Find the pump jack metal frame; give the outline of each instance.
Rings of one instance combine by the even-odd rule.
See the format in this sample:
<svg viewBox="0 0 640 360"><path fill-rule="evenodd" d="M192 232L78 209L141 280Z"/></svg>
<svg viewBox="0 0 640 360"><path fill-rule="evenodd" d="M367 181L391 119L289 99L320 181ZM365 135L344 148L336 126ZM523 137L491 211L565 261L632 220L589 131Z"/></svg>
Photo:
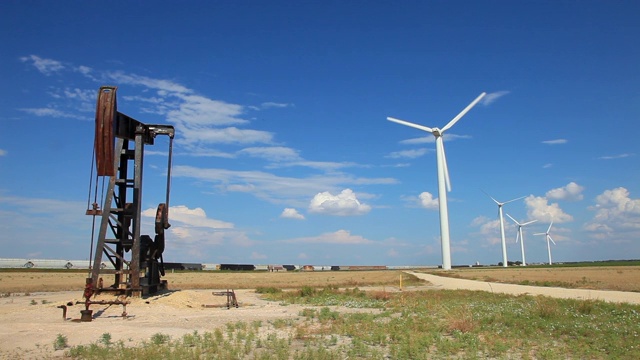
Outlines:
<svg viewBox="0 0 640 360"><path fill-rule="evenodd" d="M104 86L99 89L96 113L95 152L97 176L106 176L109 180L103 206L101 210L95 202L92 209L87 210L87 215L100 216L101 220L91 271L91 277L88 281L84 293L90 297L95 292L110 291L134 297L152 294L168 286L166 281L159 278L164 275L164 265L162 256L165 246L164 230L170 227L168 220L172 147L175 130L171 125L147 125L117 111L116 98L116 86ZM158 205L155 222L155 238L141 234L141 210L144 149L145 145L153 145L155 137L159 135L169 135L166 202ZM114 284L104 288L102 275L114 275ZM101 268L103 255L109 260L115 269ZM106 234L111 230L111 238Z"/></svg>

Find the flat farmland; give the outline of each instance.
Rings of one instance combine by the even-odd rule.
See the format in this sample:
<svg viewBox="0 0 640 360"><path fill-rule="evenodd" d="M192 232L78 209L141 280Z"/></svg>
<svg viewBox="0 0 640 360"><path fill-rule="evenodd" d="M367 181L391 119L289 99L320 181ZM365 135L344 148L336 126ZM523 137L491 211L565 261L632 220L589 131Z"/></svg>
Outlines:
<svg viewBox="0 0 640 360"><path fill-rule="evenodd" d="M168 272L164 278L168 283L170 289L254 289L259 287L291 288L336 286L340 287L391 286L399 286L400 277L403 272L399 270L381 270L379 271L335 271L313 272L265 272L259 271L247 272L194 271ZM533 267L519 268L483 268L455 269L451 271L434 270L427 272L437 275L492 282L588 289L640 292L640 266L604 266L602 267L571 267L537 268ZM0 293L35 292L80 291L84 288L86 272L30 270L0 270ZM405 274L403 280L405 285L416 285L416 281ZM110 276L104 276L105 284L109 283Z"/></svg>
<svg viewBox="0 0 640 360"><path fill-rule="evenodd" d="M175 290L202 289L254 289L258 287L293 288L300 288L304 286L319 287L335 286L342 287L355 287L389 285L399 286L402 271L390 270L378 271L343 271L297 272L265 272L261 271L247 272L193 271L168 272L163 279L168 281L169 289ZM6 270L0 272L0 293L76 291L83 291L87 272L29 270L23 271ZM112 279L112 275L103 276L105 285ZM405 274L403 282L411 281L411 277Z"/></svg>

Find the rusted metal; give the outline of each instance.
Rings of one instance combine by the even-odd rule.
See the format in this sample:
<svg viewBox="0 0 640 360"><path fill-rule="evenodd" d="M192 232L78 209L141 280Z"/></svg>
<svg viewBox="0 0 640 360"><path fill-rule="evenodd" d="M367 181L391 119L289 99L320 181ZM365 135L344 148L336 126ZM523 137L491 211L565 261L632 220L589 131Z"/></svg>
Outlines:
<svg viewBox="0 0 640 360"><path fill-rule="evenodd" d="M238 308L239 306L235 293L235 292L232 288L231 290L227 289L226 291L218 292L212 292L213 295L218 296L226 296L226 308L229 309L232 307ZM224 307L224 305L204 305L202 306L207 308L211 307Z"/></svg>
<svg viewBox="0 0 640 360"><path fill-rule="evenodd" d="M97 102L95 124L95 141L96 167L98 176L114 176L116 171L114 167L114 120L117 113L116 94L117 87L111 86L104 86L100 88Z"/></svg>

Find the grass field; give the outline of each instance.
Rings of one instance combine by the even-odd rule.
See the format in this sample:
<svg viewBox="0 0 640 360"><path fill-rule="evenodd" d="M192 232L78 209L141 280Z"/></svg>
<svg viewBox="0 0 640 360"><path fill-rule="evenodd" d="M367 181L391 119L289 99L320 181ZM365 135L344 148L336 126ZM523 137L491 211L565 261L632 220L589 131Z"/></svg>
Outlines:
<svg viewBox="0 0 640 360"><path fill-rule="evenodd" d="M314 272L280 272L186 271L167 273L164 279L168 281L170 289L206 289L211 288L254 289L258 286L284 288L300 288L304 286L319 287L331 286L350 287L381 285L399 285L400 270L382 270L380 271L336 271ZM606 266L584 267L561 267L467 268L456 269L449 271L434 270L429 272L437 275L457 277L476 280L530 285L640 292L640 266ZM61 270L57 271L35 270L20 270L0 270L0 292L42 292L83 290L87 271ZM411 281L408 277L404 281Z"/></svg>

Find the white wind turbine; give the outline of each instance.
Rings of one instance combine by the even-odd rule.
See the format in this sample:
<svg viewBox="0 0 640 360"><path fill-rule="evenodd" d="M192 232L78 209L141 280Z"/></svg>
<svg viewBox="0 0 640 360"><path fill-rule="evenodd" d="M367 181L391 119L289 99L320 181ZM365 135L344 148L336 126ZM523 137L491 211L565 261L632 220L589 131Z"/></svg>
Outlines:
<svg viewBox="0 0 640 360"><path fill-rule="evenodd" d="M549 227L545 233L537 233L533 235L545 235L547 244L548 251L549 265L552 265L551 251L550 242L551 242L555 245L556 245L555 240L554 242L550 235L550 230L552 226L553 222L553 220L551 220Z"/></svg>
<svg viewBox="0 0 640 360"><path fill-rule="evenodd" d="M500 202L495 199L485 192L485 194L491 198L498 206L498 212L500 224L501 238L502 249L503 261L503 267L508 267L507 260L507 256L504 223L503 212L502 208L505 204L522 199L527 196L524 196L504 202Z"/></svg>
<svg viewBox="0 0 640 360"><path fill-rule="evenodd" d="M528 225L537 221L538 220L533 220L523 223L522 224L517 221L507 213L507 215L518 227L516 239L516 243L517 243L519 238L520 240L521 249L522 261L522 266L526 266L525 254L524 245L524 240L522 228L527 225Z"/></svg>
<svg viewBox="0 0 640 360"><path fill-rule="evenodd" d="M487 94L483 92L454 118L441 129L436 127L432 128L420 125L387 116L387 120L411 127L431 133L435 136L437 164L438 187L441 241L442 253L442 268L445 270L451 270L451 262L447 200L446 190L451 191L451 187L442 136L450 128L483 98Z"/></svg>

